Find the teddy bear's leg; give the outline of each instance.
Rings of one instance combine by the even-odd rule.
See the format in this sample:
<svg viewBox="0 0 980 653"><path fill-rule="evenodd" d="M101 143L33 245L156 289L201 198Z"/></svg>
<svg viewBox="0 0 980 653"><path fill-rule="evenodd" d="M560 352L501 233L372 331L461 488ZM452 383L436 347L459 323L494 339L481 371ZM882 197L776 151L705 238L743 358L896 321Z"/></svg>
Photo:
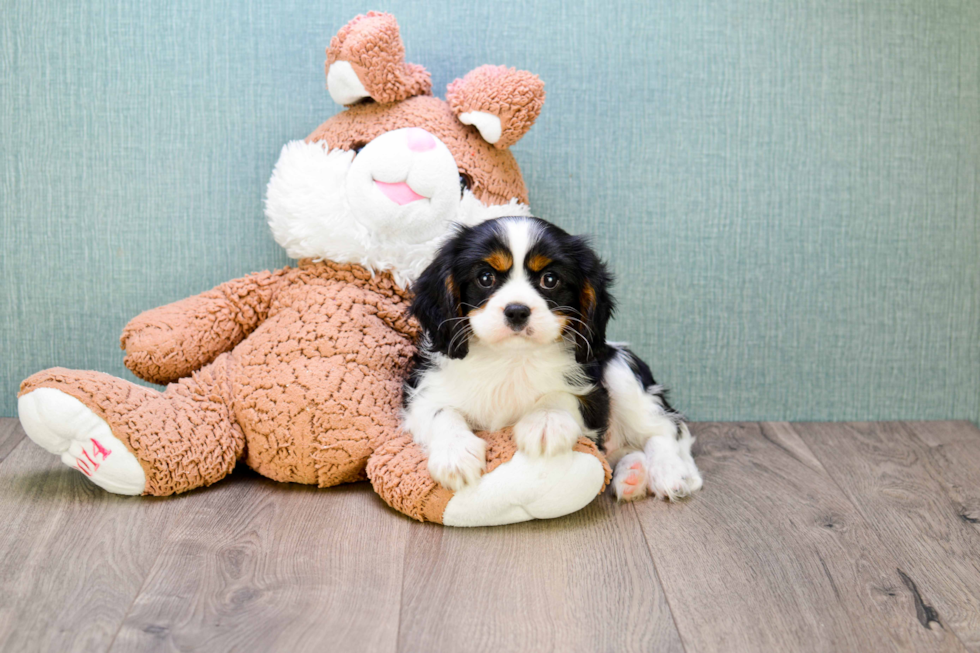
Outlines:
<svg viewBox="0 0 980 653"><path fill-rule="evenodd" d="M229 355L222 355L215 362L190 376L170 385L161 393L106 374L54 368L34 375L23 382L19 400L19 413L26 432L31 439L108 491L123 494L170 495L210 484L228 475L244 452L244 437L232 414L228 378Z"/></svg>
<svg viewBox="0 0 980 653"><path fill-rule="evenodd" d="M480 432L476 434L487 442L487 470L480 480L455 493L435 482L428 473L426 456L409 434L393 437L379 446L368 462L367 473L378 495L392 507L415 519L455 526L490 526L563 516L581 509L595 498L610 481L611 470L593 442L581 437L571 451L554 456L528 456L518 451L510 429L492 433Z"/></svg>

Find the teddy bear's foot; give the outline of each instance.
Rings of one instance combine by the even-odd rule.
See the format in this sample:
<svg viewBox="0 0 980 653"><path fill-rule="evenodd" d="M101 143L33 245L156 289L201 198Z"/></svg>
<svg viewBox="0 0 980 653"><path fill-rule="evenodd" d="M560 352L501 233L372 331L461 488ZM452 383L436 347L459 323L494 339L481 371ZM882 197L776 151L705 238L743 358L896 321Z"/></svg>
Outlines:
<svg viewBox="0 0 980 653"><path fill-rule="evenodd" d="M577 451L568 452L548 457L534 457L518 452L508 461L482 477L479 484L468 486L454 495L445 508L442 523L453 526L490 526L563 516L579 510L591 502L605 485L605 471L602 463L595 456Z"/></svg>
<svg viewBox="0 0 980 653"><path fill-rule="evenodd" d="M85 474L93 483L112 493L127 495L139 495L144 492L146 481L145 474L138 460L112 432L108 424L79 400L57 389L41 387L21 396L18 402L19 417L27 435L37 444L61 459L64 464Z"/></svg>

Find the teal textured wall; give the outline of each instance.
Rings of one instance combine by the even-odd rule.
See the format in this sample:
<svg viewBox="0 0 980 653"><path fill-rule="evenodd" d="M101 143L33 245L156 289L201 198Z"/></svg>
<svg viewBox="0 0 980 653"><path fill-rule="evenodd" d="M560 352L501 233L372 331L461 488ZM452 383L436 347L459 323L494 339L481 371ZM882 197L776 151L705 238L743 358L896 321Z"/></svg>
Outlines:
<svg viewBox="0 0 980 653"><path fill-rule="evenodd" d="M448 82L481 63L500 63L537 71L548 84L546 108L534 129L516 146L538 214L579 232L589 232L618 273L621 310L612 335L632 341L683 410L696 419L980 418L980 3L969 0L798 0L673 0L633 4L609 0L472 3L453 1L355 3L91 0L4 0L0 14L0 415L14 415L18 380L49 365L96 369L133 378L123 367L117 337L130 316L246 273L287 263L264 225L261 199L281 144L304 136L336 110L324 88L324 48L339 26L367 8L385 9L398 16L410 60L428 66L440 96Z"/></svg>

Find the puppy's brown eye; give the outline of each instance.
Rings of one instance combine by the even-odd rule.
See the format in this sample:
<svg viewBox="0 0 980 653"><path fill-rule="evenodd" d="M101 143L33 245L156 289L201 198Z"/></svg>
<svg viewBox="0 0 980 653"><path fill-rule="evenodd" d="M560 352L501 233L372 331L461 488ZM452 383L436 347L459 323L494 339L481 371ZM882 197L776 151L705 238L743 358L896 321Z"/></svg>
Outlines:
<svg viewBox="0 0 980 653"><path fill-rule="evenodd" d="M350 148L351 150L355 152L355 155L360 153L360 152L367 144L363 142L354 142Z"/></svg>
<svg viewBox="0 0 980 653"><path fill-rule="evenodd" d="M547 272L540 278L540 284L542 288L550 290L553 289L558 285L559 279L557 275L551 272Z"/></svg>
<svg viewBox="0 0 980 653"><path fill-rule="evenodd" d="M492 287L495 281L495 276L493 272L488 271L484 271L479 275L478 280L479 285L484 288L488 288Z"/></svg>

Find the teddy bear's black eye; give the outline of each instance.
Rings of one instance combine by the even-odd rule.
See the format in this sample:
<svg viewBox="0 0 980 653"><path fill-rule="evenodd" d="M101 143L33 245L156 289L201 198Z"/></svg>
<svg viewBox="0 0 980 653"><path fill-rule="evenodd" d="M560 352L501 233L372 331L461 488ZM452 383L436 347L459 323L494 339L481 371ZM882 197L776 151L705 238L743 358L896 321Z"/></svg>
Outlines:
<svg viewBox="0 0 980 653"><path fill-rule="evenodd" d="M495 281L495 277L494 273L488 270L481 273L478 277L478 282L480 286L484 288L488 288L492 287Z"/></svg>
<svg viewBox="0 0 980 653"><path fill-rule="evenodd" d="M465 192L468 189L472 189L473 182L471 177L467 173L461 172L459 174L460 186L461 194Z"/></svg>

